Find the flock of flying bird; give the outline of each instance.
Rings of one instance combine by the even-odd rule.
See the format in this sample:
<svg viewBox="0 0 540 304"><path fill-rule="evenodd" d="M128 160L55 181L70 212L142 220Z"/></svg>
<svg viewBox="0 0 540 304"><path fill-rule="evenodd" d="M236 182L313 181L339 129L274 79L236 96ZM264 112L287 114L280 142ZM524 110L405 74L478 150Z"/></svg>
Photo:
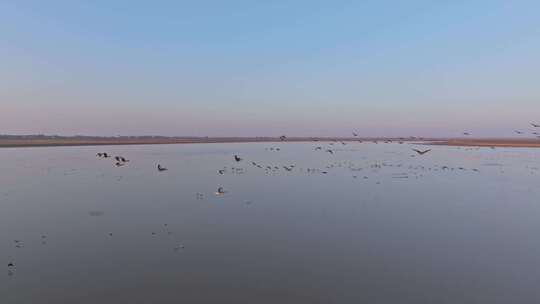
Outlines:
<svg viewBox="0 0 540 304"><path fill-rule="evenodd" d="M535 131L531 131L533 132L529 133L537 137L536 138L540 139L540 132ZM514 130L514 133L521 135L522 135L527 133L524 131L518 130ZM531 126L535 128L540 128L540 124L534 123L530 123ZM468 132L463 132L463 135L468 136L469 136L472 134Z"/></svg>
<svg viewBox="0 0 540 304"><path fill-rule="evenodd" d="M275 172L281 168L288 172L292 171L296 167L295 164L278 166L274 165L265 165L252 161L251 164L255 167L265 169L267 173ZM114 159L116 167L122 167L131 161L122 156L116 156L112 157L108 152L101 152L96 155L99 158L109 159L110 158ZM440 166L436 168L427 168L423 166L409 166L408 169L411 170L425 171L466 170L466 168L460 167L454 168L447 166ZM352 162L336 162L327 166L326 169L341 167L345 167L354 172L363 170L363 168L356 167ZM375 163L370 166L370 170L377 170L383 167L402 167L402 164L390 164L384 163ZM329 171L315 168L308 168L304 171L310 173L316 173L327 174ZM13 277L15 266L14 261L7 264L8 270L8 275ZM421 150L415 148L411 149L418 155L424 155L433 150L430 149ZM215 193L216 196L222 196L228 192L220 185ZM313 150L324 150L330 154L334 154L334 149L330 148L324 148L321 146L316 146ZM408 178L408 174L404 173L394 173L391 178ZM17 238L14 242L16 248L23 248L23 242ZM236 164L245 160L238 155L234 155L233 158ZM160 164L157 164L157 172L167 171L168 169ZM244 173L244 169L232 167L233 172L239 174ZM44 245L47 243L47 235L41 235L41 244ZM204 194L198 192L195 197L199 200L204 199ZM179 245L174 247L174 251L178 251L184 249L184 245ZM227 168L217 170L221 176L227 172ZM278 147L266 148L273 151L281 151ZM540 124L530 123L535 128L540 128ZM540 139L540 133L536 132L531 133ZM287 140L286 136L280 136L280 140L283 141ZM352 131L353 137L358 137L358 133ZM332 146L339 141L335 140L328 145ZM471 132L463 132L463 135L470 136ZM397 143L402 144L405 139L400 139ZM385 140L384 143L392 143L392 140ZM515 133L520 134L525 132L516 130ZM96 212L95 217L104 213ZM475 167L471 171L480 172ZM341 142L342 145L347 145L347 142ZM109 233L109 236L112 237L113 233ZM421 139L413 137L409 139ZM375 139L372 143L378 143ZM357 178L357 175L353 175L353 178ZM167 234L173 234L167 230ZM156 235L156 232L152 232L152 235ZM365 180L369 176L364 176ZM167 223L163 225L167 228ZM358 142L363 143L359 139ZM252 202L245 202L247 204Z"/></svg>

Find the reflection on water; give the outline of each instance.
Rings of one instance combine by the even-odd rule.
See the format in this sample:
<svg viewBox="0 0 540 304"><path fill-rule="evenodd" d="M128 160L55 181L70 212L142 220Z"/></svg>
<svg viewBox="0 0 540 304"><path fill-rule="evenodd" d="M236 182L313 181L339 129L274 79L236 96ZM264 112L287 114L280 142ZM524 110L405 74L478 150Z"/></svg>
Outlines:
<svg viewBox="0 0 540 304"><path fill-rule="evenodd" d="M413 145L352 143L346 145L319 143L169 145L153 146L28 148L0 150L0 257L5 266L5 275L0 276L0 303L475 303L534 303L540 296L536 283L540 281L540 174L540 151L532 149L481 149L437 147L423 156L412 151ZM124 156L129 162L117 167L115 155ZM95 157L98 152L108 152L112 158ZM169 170L158 172L157 163Z"/></svg>

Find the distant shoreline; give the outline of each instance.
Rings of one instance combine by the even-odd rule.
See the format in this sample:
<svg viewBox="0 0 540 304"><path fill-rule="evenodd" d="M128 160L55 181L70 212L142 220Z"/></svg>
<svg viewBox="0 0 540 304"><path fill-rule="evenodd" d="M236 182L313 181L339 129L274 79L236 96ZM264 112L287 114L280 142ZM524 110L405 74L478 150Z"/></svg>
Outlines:
<svg viewBox="0 0 540 304"><path fill-rule="evenodd" d="M291 137L284 140L274 137L49 137L45 138L20 136L22 137L6 136L0 138L0 148L48 147L71 146L95 146L118 145L153 145L176 144L195 144L218 143L264 143L287 142L325 142L332 141L355 142L378 142L382 143L387 142L414 143L429 145L458 146L477 147L509 147L532 148L540 148L540 140L536 139L472 139L458 138L454 139L416 138L368 138L350 137L346 138L332 137Z"/></svg>
<svg viewBox="0 0 540 304"><path fill-rule="evenodd" d="M108 137L96 138L90 137L86 138L74 137L28 138L0 138L0 148L46 147L65 146L95 146L118 145L155 145L178 144L200 144L223 143L258 143L295 142L338 141L345 141L349 142L363 140L365 139L350 138L304 137L286 138L284 141L279 138L269 137L184 137L180 138L170 137Z"/></svg>
<svg viewBox="0 0 540 304"><path fill-rule="evenodd" d="M520 148L540 148L540 139L448 139L446 140L435 140L424 143L430 145L451 146L474 147L497 147Z"/></svg>

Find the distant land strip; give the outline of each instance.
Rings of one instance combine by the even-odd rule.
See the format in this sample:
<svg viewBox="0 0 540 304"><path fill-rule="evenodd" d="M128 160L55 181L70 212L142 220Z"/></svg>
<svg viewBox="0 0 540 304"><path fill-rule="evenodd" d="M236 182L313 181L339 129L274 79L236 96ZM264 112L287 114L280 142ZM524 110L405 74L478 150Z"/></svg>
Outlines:
<svg viewBox="0 0 540 304"><path fill-rule="evenodd" d="M396 138L374 137L288 137L284 138L276 137L176 137L154 136L129 136L107 137L81 136L29 135L0 135L0 148L27 147L81 146L122 145L148 145L171 144L189 144L222 143L293 142L353 142L402 143L409 143L429 145L458 146L481 147L507 147L540 148L540 140L528 138L519 139L505 138L484 138L480 139L464 138L442 138L402 137Z"/></svg>
<svg viewBox="0 0 540 304"><path fill-rule="evenodd" d="M88 146L111 145L147 145L170 144L193 144L216 143L238 143L277 142L288 142L345 141L349 142L354 141L388 141L393 139L363 138L313 137L286 137L284 140L279 137L173 137L151 136L139 136L100 137L82 136L36 136L30 135L24 136L4 135L0 135L0 148L5 147L37 147L60 146ZM418 137L413 140L419 140Z"/></svg>
<svg viewBox="0 0 540 304"><path fill-rule="evenodd" d="M433 140L423 143L430 145L452 146L475 147L504 147L527 148L540 148L540 139L510 139L506 138L504 139L455 139Z"/></svg>

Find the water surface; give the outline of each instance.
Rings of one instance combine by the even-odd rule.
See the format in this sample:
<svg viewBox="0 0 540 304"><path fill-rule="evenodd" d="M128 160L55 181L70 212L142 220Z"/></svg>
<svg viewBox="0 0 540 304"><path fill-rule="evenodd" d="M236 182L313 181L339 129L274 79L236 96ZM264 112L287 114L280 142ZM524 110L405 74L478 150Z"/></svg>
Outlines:
<svg viewBox="0 0 540 304"><path fill-rule="evenodd" d="M433 152L417 157L409 144L319 143L202 144L147 146L18 148L0 150L0 259L4 265L4 275L0 276L0 303L533 303L539 298L540 266L540 152L534 149L433 147ZM124 166L115 168L113 159L96 158L96 153L105 151L131 160ZM163 172L155 170L158 162L170 170ZM214 194L219 186L226 190L224 195ZM244 159L240 163L233 160L235 153Z"/></svg>

